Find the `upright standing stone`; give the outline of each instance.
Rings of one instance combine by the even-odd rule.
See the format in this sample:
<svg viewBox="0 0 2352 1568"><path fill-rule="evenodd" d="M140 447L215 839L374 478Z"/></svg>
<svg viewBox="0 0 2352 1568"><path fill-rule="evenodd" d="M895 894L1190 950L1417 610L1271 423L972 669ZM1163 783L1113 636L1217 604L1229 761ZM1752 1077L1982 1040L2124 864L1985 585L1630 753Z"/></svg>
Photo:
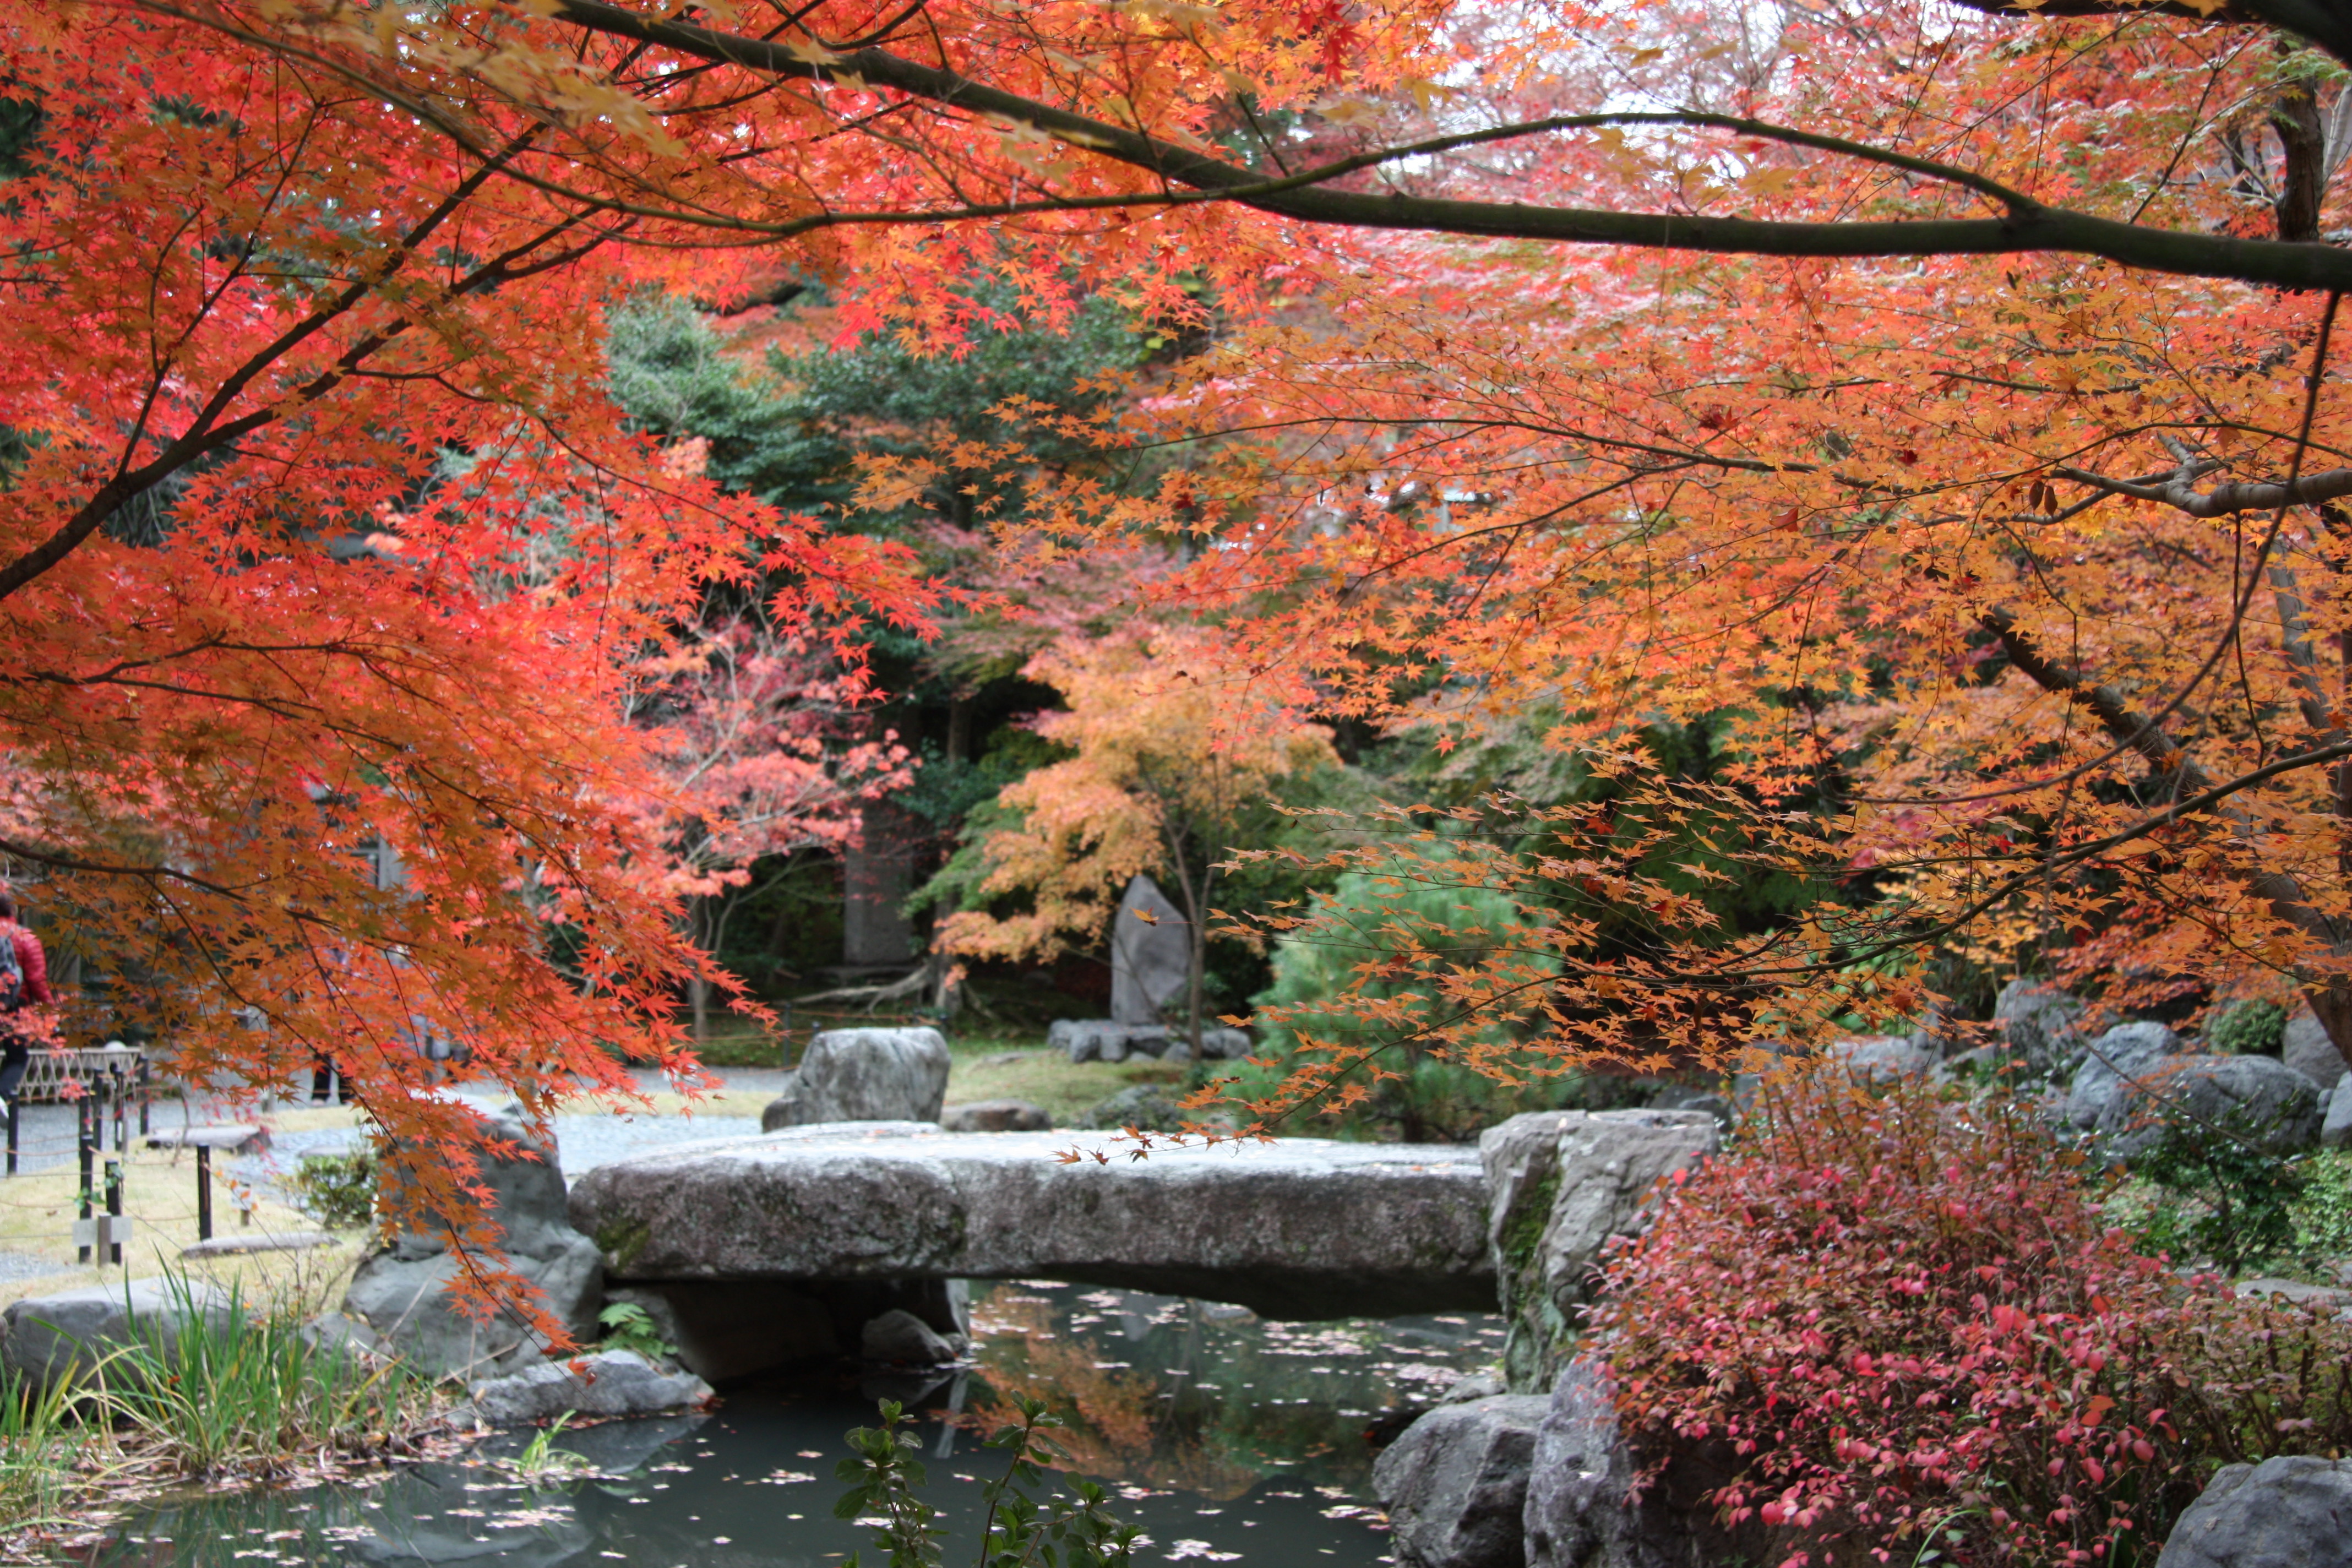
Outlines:
<svg viewBox="0 0 2352 1568"><path fill-rule="evenodd" d="M2347 1064L2326 1031L2306 1005L2299 1004L2284 1027L2281 1054L2285 1065L2304 1074L2325 1090L2335 1088L2347 1072Z"/></svg>
<svg viewBox="0 0 2352 1568"><path fill-rule="evenodd" d="M1720 1464L1677 1462L1702 1457L1675 1455L1637 1499L1631 1494L1643 1465L1624 1441L1605 1368L1577 1361L1563 1367L1534 1442L1523 1512L1524 1568L1713 1568L1724 1563L1776 1562L1787 1554L1767 1531L1751 1522L1737 1535L1727 1535L1717 1524L1704 1493L1725 1474Z"/></svg>
<svg viewBox="0 0 2352 1568"><path fill-rule="evenodd" d="M1191 933L1185 918L1148 877L1138 874L1129 883L1112 924L1112 1022L1129 1026L1160 1025L1165 1021L1164 1008L1186 996L1191 970Z"/></svg>
<svg viewBox="0 0 2352 1568"><path fill-rule="evenodd" d="M2004 985L1997 997L1992 1020L2011 1059L2022 1058L2033 1074L2057 1073L2069 1068L2080 1057L2084 1037L2078 1025L2084 1007L2081 1000L2056 987L2018 978Z"/></svg>
<svg viewBox="0 0 2352 1568"><path fill-rule="evenodd" d="M1522 1568L1526 1561L1523 1519L1537 1429L1546 1415L1549 1400L1541 1396L1497 1394L1441 1406L1417 1418L1376 1460L1371 1473L1375 1492L1389 1514L1397 1562L1405 1568Z"/></svg>

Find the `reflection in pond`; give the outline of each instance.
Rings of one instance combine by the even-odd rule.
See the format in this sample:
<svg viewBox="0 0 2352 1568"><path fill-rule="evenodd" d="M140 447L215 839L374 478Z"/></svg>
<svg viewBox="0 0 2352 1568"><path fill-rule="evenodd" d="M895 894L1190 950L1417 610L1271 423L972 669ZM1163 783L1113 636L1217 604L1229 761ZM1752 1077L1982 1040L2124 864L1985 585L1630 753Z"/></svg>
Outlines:
<svg viewBox="0 0 2352 1568"><path fill-rule="evenodd" d="M554 1446L580 1457L585 1472L519 1479L510 1466L530 1433L501 1434L457 1462L408 1466L373 1487L187 1498L131 1518L82 1561L99 1568L261 1568L267 1564L496 1564L501 1567L826 1568L868 1544L867 1531L831 1515L845 1429L872 1420L874 1397L901 1398L924 1412L928 1490L954 1540L977 1536L979 1485L1003 1459L973 1440L971 1424L993 1425L1007 1394L1043 1397L1067 1421L1071 1468L1104 1481L1149 1540L1137 1562L1325 1563L1365 1568L1386 1560L1386 1540L1369 1494L1365 1428L1384 1409L1431 1403L1460 1372L1491 1365L1500 1352L1500 1323L1478 1315L1318 1324L1265 1323L1242 1309L1127 1291L1022 1281L975 1287L976 1365L941 1379L795 1379L734 1388L711 1415L607 1424L561 1434ZM950 1563L970 1560L968 1544L949 1550Z"/></svg>

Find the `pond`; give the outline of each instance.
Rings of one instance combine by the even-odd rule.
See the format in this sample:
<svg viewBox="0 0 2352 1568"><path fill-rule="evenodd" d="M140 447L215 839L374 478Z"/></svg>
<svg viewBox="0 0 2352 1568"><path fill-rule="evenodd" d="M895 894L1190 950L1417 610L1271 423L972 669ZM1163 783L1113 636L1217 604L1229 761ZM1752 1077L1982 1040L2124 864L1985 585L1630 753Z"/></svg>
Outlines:
<svg viewBox="0 0 2352 1568"><path fill-rule="evenodd" d="M1044 1398L1066 1420L1071 1468L1107 1485L1118 1514L1145 1531L1138 1563L1191 1561L1366 1568L1387 1560L1386 1538L1370 1490L1367 1430L1390 1411L1433 1402L1460 1373L1492 1366L1502 1349L1500 1320L1476 1314L1306 1324L1264 1322L1244 1309L1123 1290L1019 1280L974 1286L975 1365L947 1379L780 1381L730 1389L718 1410L689 1417L606 1424L556 1437L595 1472L526 1484L506 1465L528 1434L501 1434L459 1462L410 1467L371 1487L208 1496L155 1506L120 1523L106 1542L77 1559L99 1568L238 1568L302 1564L634 1565L638 1568L824 1568L857 1550L876 1563L867 1531L832 1516L845 1430L872 1422L875 1397L897 1397L921 1410L928 1498L950 1532L950 1565L975 1556L980 1486L1003 1458L980 1447L969 1422L991 1415L1013 1391Z"/></svg>

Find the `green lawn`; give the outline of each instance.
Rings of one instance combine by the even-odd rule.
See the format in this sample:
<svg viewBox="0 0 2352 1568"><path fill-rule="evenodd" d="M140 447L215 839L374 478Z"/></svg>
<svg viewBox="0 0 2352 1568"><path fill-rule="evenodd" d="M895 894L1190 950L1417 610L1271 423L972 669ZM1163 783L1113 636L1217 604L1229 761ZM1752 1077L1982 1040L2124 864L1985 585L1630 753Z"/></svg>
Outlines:
<svg viewBox="0 0 2352 1568"><path fill-rule="evenodd" d="M949 1104L1007 1098L1031 1101L1045 1110L1057 1126L1076 1126L1091 1108L1122 1089L1139 1084L1181 1084L1187 1064L1144 1059L1114 1064L1070 1062L1065 1054L1035 1043L961 1039L955 1042L947 1100Z"/></svg>

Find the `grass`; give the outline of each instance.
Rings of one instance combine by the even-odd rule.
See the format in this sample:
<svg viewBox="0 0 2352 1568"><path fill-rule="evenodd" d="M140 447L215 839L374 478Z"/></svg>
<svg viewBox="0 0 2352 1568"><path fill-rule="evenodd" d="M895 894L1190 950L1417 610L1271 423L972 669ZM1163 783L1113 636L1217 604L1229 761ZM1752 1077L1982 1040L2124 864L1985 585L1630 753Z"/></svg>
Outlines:
<svg viewBox="0 0 2352 1568"><path fill-rule="evenodd" d="M241 1286L231 1285L224 1311L196 1311L197 1283L184 1270L168 1270L166 1290L176 1323L152 1317L140 1322L138 1338L100 1362L90 1380L100 1410L121 1421L148 1456L187 1476L208 1477L236 1471L275 1472L290 1468L297 1456L371 1451L387 1446L401 1429L428 1413L431 1390L393 1361L370 1362L341 1347L306 1342L300 1330L313 1303L299 1291L258 1304L248 1301Z"/></svg>
<svg viewBox="0 0 2352 1568"><path fill-rule="evenodd" d="M233 1282L221 1307L209 1313L194 1310L203 1284L185 1268L164 1269L170 1313L142 1320L131 1342L97 1353L94 1363L37 1393L19 1383L0 1391L0 1531L12 1535L61 1525L85 1529L124 1485L142 1494L160 1480L327 1478L412 1447L412 1436L425 1427L446 1398L392 1360L379 1361L337 1345L308 1343L300 1331L331 1280L280 1278L257 1298Z"/></svg>
<svg viewBox="0 0 2352 1568"><path fill-rule="evenodd" d="M16 1384L0 1391L0 1529L12 1530L67 1521L72 1500L86 1483L79 1475L93 1434L72 1418L75 1389L72 1380L61 1380L57 1385L38 1392Z"/></svg>
<svg viewBox="0 0 2352 1568"><path fill-rule="evenodd" d="M949 1105L1004 1098L1031 1101L1045 1110L1058 1126L1076 1126L1092 1108L1120 1090L1140 1084L1176 1085L1183 1080L1187 1064L1139 1058L1118 1064L1070 1062L1062 1052L1046 1048L1039 1037L971 1033L949 1036L952 1059L947 1096ZM704 1049L703 1058L723 1082L729 1067L776 1068L782 1047L773 1037L739 1020L723 1020ZM756 1117L773 1096L768 1089L722 1089L696 1102L693 1111L700 1115ZM814 1019L796 1014L795 1039L804 1045L812 1023L823 1027L906 1026L922 1023L916 1017L854 1013ZM652 1096L657 1114L677 1114L687 1107L677 1095Z"/></svg>
<svg viewBox="0 0 2352 1568"><path fill-rule="evenodd" d="M47 1274L0 1282L0 1303L99 1283L116 1284L126 1277L125 1266L78 1263L70 1229L78 1212L79 1172L68 1166L0 1179L0 1250L55 1265ZM192 1152L135 1149L125 1153L125 1209L137 1226L123 1252L130 1277L152 1276L197 1238L195 1184ZM340 1272L357 1260L359 1237L318 1253L278 1253L215 1260L203 1266L205 1276L225 1285L238 1284L257 1300L286 1283ZM216 1158L214 1183L215 1236L229 1237L314 1230L317 1223L287 1205L254 1194L253 1224L241 1225L236 1194ZM271 1118L279 1126L291 1118ZM323 1113L349 1117L347 1110Z"/></svg>
<svg viewBox="0 0 2352 1568"><path fill-rule="evenodd" d="M1063 1052L1037 1046L984 1039L956 1042L947 1096L949 1105L999 1098L1032 1101L1045 1110L1057 1127L1077 1126L1095 1105L1123 1089L1141 1084L1180 1085L1185 1078L1189 1063L1135 1058L1122 1063L1070 1062Z"/></svg>

